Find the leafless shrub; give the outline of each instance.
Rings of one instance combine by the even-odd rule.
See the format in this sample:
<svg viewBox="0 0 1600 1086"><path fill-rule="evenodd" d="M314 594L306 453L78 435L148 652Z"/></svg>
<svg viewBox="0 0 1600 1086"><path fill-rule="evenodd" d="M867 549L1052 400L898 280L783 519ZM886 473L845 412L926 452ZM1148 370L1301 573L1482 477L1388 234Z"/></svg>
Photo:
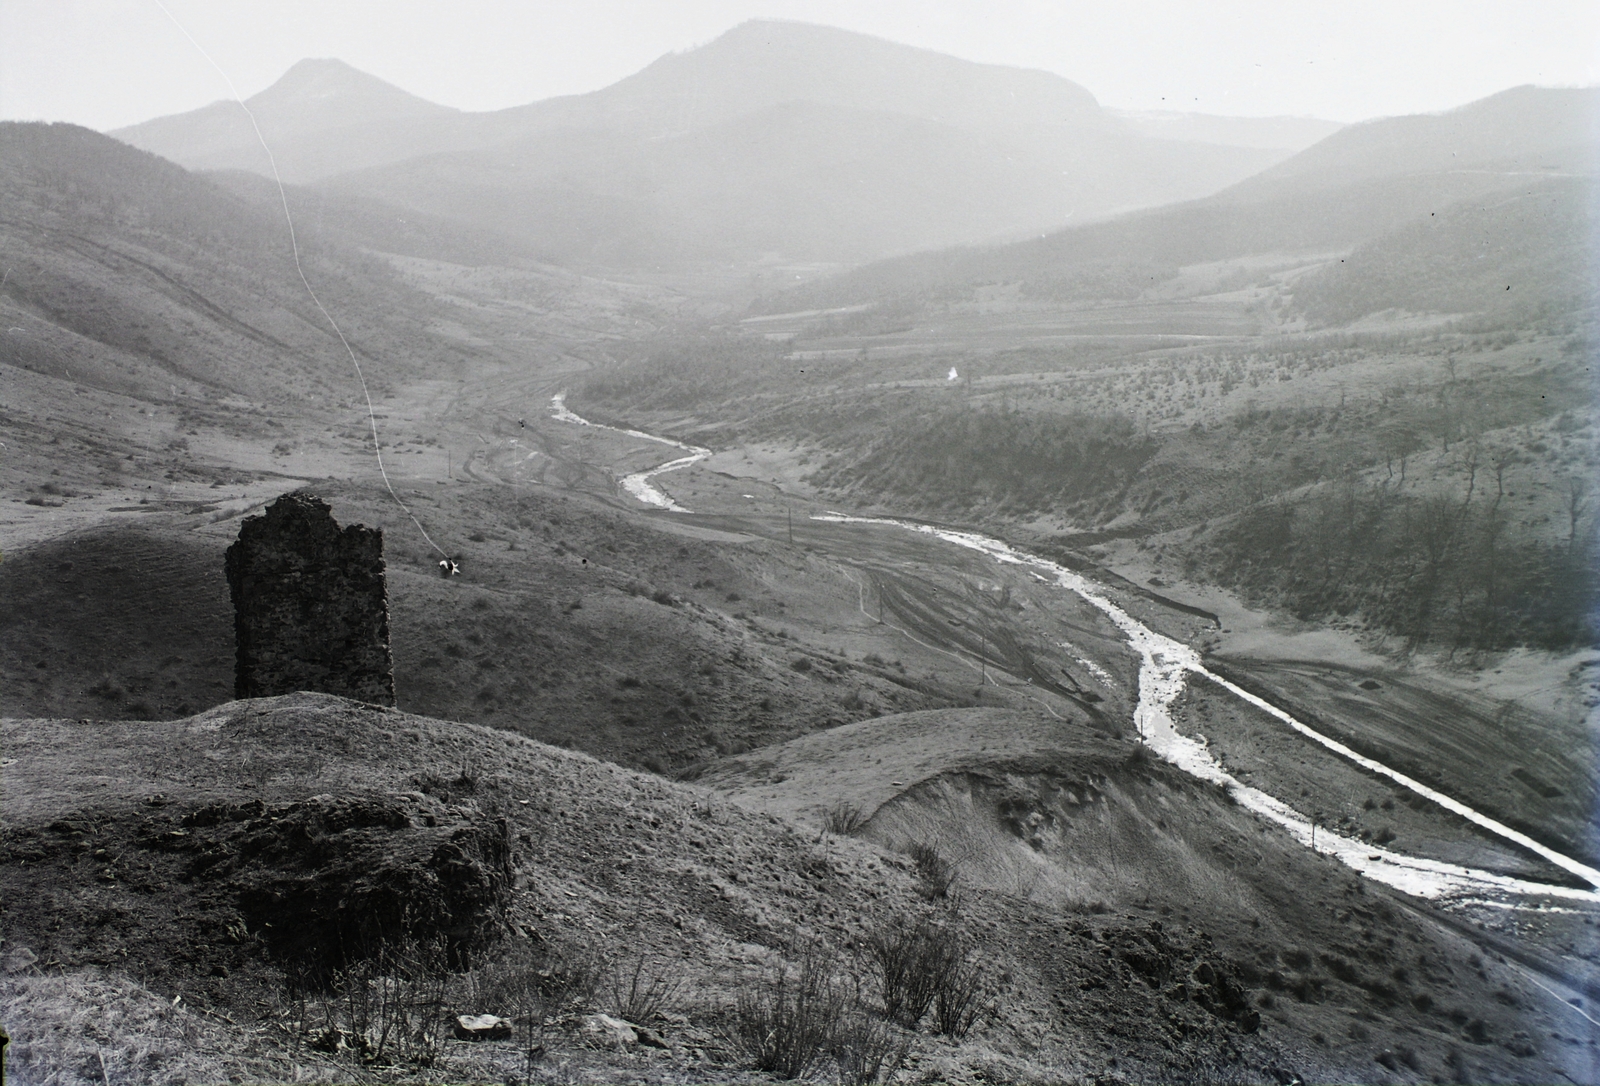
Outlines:
<svg viewBox="0 0 1600 1086"><path fill-rule="evenodd" d="M932 1008L936 1032L960 1038L968 1032L983 1009L980 1001L984 985L983 968L971 960L972 943L956 926L924 917L914 923L904 916L868 938L867 947L880 981L885 1016L913 1029Z"/></svg>
<svg viewBox="0 0 1600 1086"><path fill-rule="evenodd" d="M788 1079L802 1078L816 1068L831 1050L848 1003L846 993L833 977L834 958L818 945L809 944L799 949L797 968L789 969L781 960L766 976L746 982L739 990L732 1012L734 1042L745 1051L755 1068Z"/></svg>
<svg viewBox="0 0 1600 1086"><path fill-rule="evenodd" d="M840 802L827 809L823 815L823 827L825 832L839 836L854 836L864 828L870 817L857 806L846 802Z"/></svg>
<svg viewBox="0 0 1600 1086"><path fill-rule="evenodd" d="M619 963L610 969L607 976L607 993L618 1016L630 1022L643 1023L660 1013L669 1010L678 1003L683 984L682 976L669 974L644 955L640 955L630 968Z"/></svg>
<svg viewBox="0 0 1600 1086"><path fill-rule="evenodd" d="M838 1068L841 1082L850 1086L871 1086L876 1083L891 1081L904 1062L910 1050L911 1039L899 1033L888 1023L864 1013L859 1009L841 1022L834 1039L832 1053Z"/></svg>
<svg viewBox="0 0 1600 1086"><path fill-rule="evenodd" d="M300 1029L311 1034L312 1046L338 1056L350 1056L366 1064L405 1063L421 1067L431 1066L437 1057L449 979L447 950L444 939L406 939L383 943L374 952L330 974L324 991L314 999L301 994L295 1002L303 1016Z"/></svg>
<svg viewBox="0 0 1600 1086"><path fill-rule="evenodd" d="M957 875L956 867L946 859L934 845L918 842L909 846L908 853L914 864L919 885L919 892L931 899L947 898Z"/></svg>
<svg viewBox="0 0 1600 1086"><path fill-rule="evenodd" d="M983 969L970 959L962 939L957 938L953 948L954 954L946 959L938 980L934 1008L934 1020L937 1032L959 1039L968 1033L983 1008L980 998L983 991Z"/></svg>
<svg viewBox="0 0 1600 1086"><path fill-rule="evenodd" d="M925 918L914 923L902 917L870 936L867 941L868 954L877 971L882 994L884 1015L914 1029L924 1016L936 997L938 978L948 952L945 945L950 937L950 930Z"/></svg>

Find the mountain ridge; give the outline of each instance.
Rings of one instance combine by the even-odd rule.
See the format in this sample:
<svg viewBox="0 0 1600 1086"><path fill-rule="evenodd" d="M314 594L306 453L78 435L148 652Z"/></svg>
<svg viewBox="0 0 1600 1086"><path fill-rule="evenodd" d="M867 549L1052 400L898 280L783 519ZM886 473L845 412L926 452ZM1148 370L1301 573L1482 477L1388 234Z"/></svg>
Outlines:
<svg viewBox="0 0 1600 1086"><path fill-rule="evenodd" d="M442 136L448 121L462 115L459 110L429 102L335 58L307 59L297 62L269 87L241 102L223 99L189 112L167 115L108 132L111 137L195 169L240 168L272 176L275 171L288 180L303 180L328 160L328 149L312 152L298 146L310 136L346 135L359 130L378 145L380 156L399 152L406 139L417 137L414 125ZM283 161L275 163L260 144L264 140ZM404 128L414 127L409 138Z"/></svg>
<svg viewBox="0 0 1600 1086"><path fill-rule="evenodd" d="M583 261L622 261L644 269L693 260L750 264L769 260L850 263L940 246L1015 237L1128 209L1202 196L1250 176L1287 154L1284 148L1158 139L1101 107L1089 90L1054 73L979 63L816 24L761 20L742 24L697 49L668 55L606 88L486 113L465 113L430 104L333 60L304 62L249 102L285 181L335 185L450 217L458 205L493 206L494 222L544 251ZM241 109L220 104L111 133L193 168L274 171ZM674 150L697 141L702 159L727 161L757 189L733 192ZM762 133L759 118L808 110L811 120ZM816 168L821 162L852 162L848 185ZM797 222L831 223L797 245ZM922 210L910 223L904 197L909 190ZM460 216L480 227L491 224L469 207ZM915 149L905 156L882 149L896 144ZM561 179L555 187L532 181L544 175ZM604 178L584 176L597 161Z"/></svg>
<svg viewBox="0 0 1600 1086"><path fill-rule="evenodd" d="M1259 254L1336 254L1421 222L1465 202L1539 187L1567 175L1594 176L1600 172L1599 142L1582 142L1600 111L1600 89L1570 90L1523 86L1443 113L1384 119L1348 127L1251 178L1197 200L1140 210L1008 245L960 248L896 258L805 284L758 303L760 312L776 312L852 304L911 294L957 294L977 283L1022 282L1048 292L1050 282L1112 267L1140 270L1137 279L1155 282L1172 277L1180 267Z"/></svg>
<svg viewBox="0 0 1600 1086"><path fill-rule="evenodd" d="M1231 193L1248 193L1298 181L1324 187L1378 177L1500 164L1507 170L1546 172L1553 168L1594 172L1600 165L1600 88L1551 88L1523 85L1441 112L1375 119L1346 127L1326 139L1232 188Z"/></svg>

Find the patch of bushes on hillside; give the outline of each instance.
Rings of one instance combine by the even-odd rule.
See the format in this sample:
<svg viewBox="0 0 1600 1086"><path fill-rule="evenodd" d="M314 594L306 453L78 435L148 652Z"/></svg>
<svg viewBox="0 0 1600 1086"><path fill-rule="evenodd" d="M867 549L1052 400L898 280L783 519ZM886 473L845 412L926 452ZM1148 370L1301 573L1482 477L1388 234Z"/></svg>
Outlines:
<svg viewBox="0 0 1600 1086"><path fill-rule="evenodd" d="M1118 494L1124 490L1159 448L1157 440L1139 431L1128 419L1113 415L1057 415L1029 414L990 407L950 407L895 419L859 453L839 453L823 465L808 481L826 487L869 487L876 494L932 505L956 503L1000 506L1018 512L1047 509L1054 505Z"/></svg>
<svg viewBox="0 0 1600 1086"><path fill-rule="evenodd" d="M1558 650L1596 642L1595 526L1588 516L1587 483L1574 478L1567 539L1537 539L1519 535L1505 503L1494 495L1472 499L1440 492L1417 498L1383 482L1364 484L1350 479L1300 500L1263 503L1244 512L1187 555L1191 569L1255 597L1271 597L1307 621L1354 615L1386 632L1404 638L1409 649L1429 641L1457 650L1500 650L1521 644Z"/></svg>
<svg viewBox="0 0 1600 1086"><path fill-rule="evenodd" d="M1178 266L1164 262L1108 260L1086 263L1064 270L1038 271L1022 282L1021 291L1028 298L1056 301L1073 301L1106 299L1135 300L1155 283L1165 283L1179 274Z"/></svg>
<svg viewBox="0 0 1600 1086"><path fill-rule="evenodd" d="M787 372L779 346L760 339L710 334L681 333L645 339L631 349L633 356L621 365L587 377L574 398L583 409L592 413L602 407L632 411L659 409L690 410L718 403L746 388L759 388L775 368L780 375Z"/></svg>
<svg viewBox="0 0 1600 1086"><path fill-rule="evenodd" d="M892 1081L910 1051L911 1035L931 1013L933 1032L960 1040L990 1007L988 979L969 936L949 919L896 917L869 936L865 958L844 959L817 942L799 943L787 949L793 964L780 959L762 974L745 980L728 1011L729 1035L755 1069L787 1079L804 1078L833 1062L844 1083L865 1084Z"/></svg>
<svg viewBox="0 0 1600 1086"><path fill-rule="evenodd" d="M1581 311L1592 305L1596 284L1586 242L1597 191L1591 179L1551 178L1523 187L1514 197L1462 203L1361 246L1343 260L1300 278L1294 285L1293 309L1316 321L1335 324L1395 307L1416 312L1473 313L1514 311L1520 320Z"/></svg>
<svg viewBox="0 0 1600 1086"><path fill-rule="evenodd" d="M966 1035L982 1009L983 974L972 958L974 948L962 930L929 916L913 921L902 916L868 938L868 953L881 991L883 1014L914 1030L931 1009L936 1032L958 1038Z"/></svg>

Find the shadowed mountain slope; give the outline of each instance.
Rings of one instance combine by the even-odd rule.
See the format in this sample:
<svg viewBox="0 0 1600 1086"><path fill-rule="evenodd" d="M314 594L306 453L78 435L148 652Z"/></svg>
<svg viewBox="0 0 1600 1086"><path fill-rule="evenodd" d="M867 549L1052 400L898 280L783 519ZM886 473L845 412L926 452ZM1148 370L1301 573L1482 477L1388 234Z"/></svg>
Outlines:
<svg viewBox="0 0 1600 1086"><path fill-rule="evenodd" d="M465 266L516 265L537 254L506 234L412 208L402 208L371 197L351 195L330 188L286 185L282 193L272 179L244 170L205 171L201 176L281 221L283 200L287 200L294 218L297 237L315 243L374 250L381 253L444 261Z"/></svg>
<svg viewBox="0 0 1600 1086"><path fill-rule="evenodd" d="M561 129L479 152L437 155L339 178L325 186L507 232L549 257L627 265L682 259L752 259L771 252L793 260L856 261L889 252L947 244L1060 222L1077 208L1102 209L1122 203L1161 202L1173 159L1184 157L1190 181L1220 183L1231 168L1231 151L1204 145L1132 140L1100 127L1074 134L1071 144L1034 139L1022 131L983 133L942 123L846 106L797 101L773 106L684 134L650 139L598 129Z"/></svg>
<svg viewBox="0 0 1600 1086"><path fill-rule="evenodd" d="M1480 313L1530 309L1556 313L1579 313L1592 305L1598 280L1591 250L1595 223L1600 221L1600 187L1593 178L1534 178L1525 184L1441 209L1356 248L1347 258L1308 275L1295 284L1294 305L1321 323L1342 323L1393 307L1413 312Z"/></svg>
<svg viewBox="0 0 1600 1086"><path fill-rule="evenodd" d="M158 157L73 125L0 124L0 218L6 230L8 272L0 300L11 329L0 347L2 362L116 391L158 397L242 395L258 401L348 388L348 362L338 338L302 284L280 207L245 200ZM301 239L301 265L360 356L373 363L371 377L380 382L416 371L401 344L418 333L431 302L402 284L380 261L345 241L309 233Z"/></svg>

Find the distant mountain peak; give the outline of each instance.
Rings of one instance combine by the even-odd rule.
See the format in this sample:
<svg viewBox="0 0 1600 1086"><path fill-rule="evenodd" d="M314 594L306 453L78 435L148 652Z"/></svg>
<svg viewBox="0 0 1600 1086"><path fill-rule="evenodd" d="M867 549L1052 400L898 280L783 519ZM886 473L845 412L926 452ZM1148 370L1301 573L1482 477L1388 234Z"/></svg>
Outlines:
<svg viewBox="0 0 1600 1086"><path fill-rule="evenodd" d="M155 119L107 133L118 139L194 168L244 168L271 175L275 171L286 180L303 181L335 171L326 164L333 161L345 169L401 157L422 131L456 123L461 111L427 101L335 58L307 58L296 63L269 87L247 99L248 114L234 101L222 100L196 110ZM274 153L270 160L260 145L263 137Z"/></svg>
<svg viewBox="0 0 1600 1086"><path fill-rule="evenodd" d="M735 25L717 37L712 42L735 42L747 40L770 41L777 38L842 41L850 39L883 43L902 50L925 51L875 35L801 20L766 17L756 17Z"/></svg>
<svg viewBox="0 0 1600 1086"><path fill-rule="evenodd" d="M335 77L368 81L381 81L338 58L328 57L324 58L304 58L291 65L278 82L282 82L308 78L321 78L331 75Z"/></svg>
<svg viewBox="0 0 1600 1086"><path fill-rule="evenodd" d="M597 100L638 98L629 114L671 117L669 130L695 127L792 101L898 113L984 132L999 125L1107 125L1108 119L1089 90L1053 72L980 63L854 31L801 21L756 18L737 25L704 45L662 57L638 73L595 94Z"/></svg>
<svg viewBox="0 0 1600 1086"><path fill-rule="evenodd" d="M250 105L274 109L325 108L332 105L349 108L359 102L362 111L380 104L387 109L412 115L451 113L458 111L425 100L336 58L306 58L295 63L272 85L249 99Z"/></svg>

